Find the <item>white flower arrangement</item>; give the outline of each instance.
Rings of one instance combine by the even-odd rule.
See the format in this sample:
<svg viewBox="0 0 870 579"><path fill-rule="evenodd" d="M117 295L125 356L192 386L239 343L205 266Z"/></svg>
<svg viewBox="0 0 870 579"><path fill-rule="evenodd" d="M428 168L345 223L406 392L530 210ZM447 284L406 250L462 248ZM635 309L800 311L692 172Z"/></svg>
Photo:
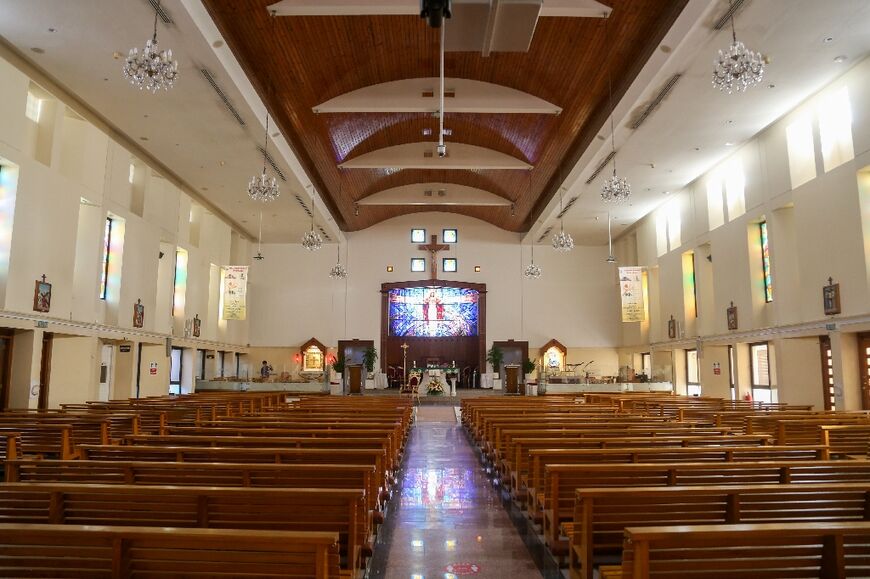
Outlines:
<svg viewBox="0 0 870 579"><path fill-rule="evenodd" d="M429 395L441 395L445 392L443 383L441 382L440 378L436 377L431 377L427 385L427 391Z"/></svg>

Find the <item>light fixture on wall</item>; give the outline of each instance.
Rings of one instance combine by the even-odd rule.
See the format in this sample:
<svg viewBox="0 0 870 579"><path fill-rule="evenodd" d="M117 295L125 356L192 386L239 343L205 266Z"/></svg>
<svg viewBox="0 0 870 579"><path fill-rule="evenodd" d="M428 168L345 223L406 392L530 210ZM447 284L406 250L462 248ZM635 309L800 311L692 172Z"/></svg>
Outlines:
<svg viewBox="0 0 870 579"><path fill-rule="evenodd" d="M178 75L178 62L172 58L172 50L160 51L158 46L157 33L157 21L160 8L160 0L158 0L154 18L154 28L152 38L147 40L144 48L140 54L138 47L132 48L129 52L122 70L125 78L129 80L133 86L156 93L161 89L168 89L172 87Z"/></svg>
<svg viewBox="0 0 870 579"><path fill-rule="evenodd" d="M323 240L319 233L315 230L314 207L314 203L313 186L308 185L312 187L311 202L312 200L311 209L311 229L303 235L302 242L302 246L309 251L316 251L322 248Z"/></svg>
<svg viewBox="0 0 870 579"><path fill-rule="evenodd" d="M712 84L717 88L726 93L742 92L762 81L764 70L764 58L760 53L750 50L741 42L736 39L733 11L730 18L732 37L732 42L727 50L719 50L718 55L714 60L714 65L712 77ZM729 12L733 3L729 0Z"/></svg>
<svg viewBox="0 0 870 579"><path fill-rule="evenodd" d="M612 162L612 175L603 182L601 193L602 200L606 203L621 203L627 201L631 195L631 188L627 178L617 176L616 161L614 117L614 108L612 94L612 68L608 65L608 79L610 118L611 132ZM607 27L609 16L605 18L605 37L607 37Z"/></svg>
<svg viewBox="0 0 870 579"><path fill-rule="evenodd" d="M606 260L607 263L616 263L616 259L613 254L612 247L612 227L611 229L612 219L610 214L608 211L608 256Z"/></svg>
<svg viewBox="0 0 870 579"><path fill-rule="evenodd" d="M269 115L267 111L266 117L264 143L263 152L263 165L261 173L252 177L248 185L247 190L249 196L252 200L264 203L268 203L277 199L280 194L279 187L275 176L268 178L267 171L268 155L267 151L269 135Z"/></svg>
<svg viewBox="0 0 870 579"><path fill-rule="evenodd" d="M346 268L341 264L340 257L340 244L336 243L337 253L337 262L329 272L329 277L333 279L345 279L348 274Z"/></svg>
<svg viewBox="0 0 870 579"><path fill-rule="evenodd" d="M532 244L531 249L531 263L524 269L523 274L527 279L538 279L542 274L542 269L534 263L534 244Z"/></svg>

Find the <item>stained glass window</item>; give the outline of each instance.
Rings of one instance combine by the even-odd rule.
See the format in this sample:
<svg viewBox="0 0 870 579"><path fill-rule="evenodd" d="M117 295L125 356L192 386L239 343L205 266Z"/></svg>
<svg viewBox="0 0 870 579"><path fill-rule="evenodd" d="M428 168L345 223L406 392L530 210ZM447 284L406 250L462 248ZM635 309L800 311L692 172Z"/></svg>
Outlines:
<svg viewBox="0 0 870 579"><path fill-rule="evenodd" d="M99 297L103 300L107 299L108 280L111 250L113 218L107 216L105 224L103 255L100 289L100 293Z"/></svg>
<svg viewBox="0 0 870 579"><path fill-rule="evenodd" d="M394 336L431 337L472 336L478 335L478 312L479 292L470 289L446 287L413 287L389 290L388 298L389 304L390 334Z"/></svg>
<svg viewBox="0 0 870 579"><path fill-rule="evenodd" d="M426 260L423 258L411 258L411 272L425 272L426 268Z"/></svg>
<svg viewBox="0 0 870 579"><path fill-rule="evenodd" d="M442 270L445 272L457 272L458 268L457 258L442 258Z"/></svg>
<svg viewBox="0 0 870 579"><path fill-rule="evenodd" d="M766 221L759 222L759 235L761 247L762 257L763 276L765 300L767 303L772 302L773 298L772 281L767 226Z"/></svg>
<svg viewBox="0 0 870 579"><path fill-rule="evenodd" d="M411 229L411 243L427 243L426 234L426 229Z"/></svg>
<svg viewBox="0 0 870 579"><path fill-rule="evenodd" d="M458 243L458 229L442 229L442 241L445 243Z"/></svg>

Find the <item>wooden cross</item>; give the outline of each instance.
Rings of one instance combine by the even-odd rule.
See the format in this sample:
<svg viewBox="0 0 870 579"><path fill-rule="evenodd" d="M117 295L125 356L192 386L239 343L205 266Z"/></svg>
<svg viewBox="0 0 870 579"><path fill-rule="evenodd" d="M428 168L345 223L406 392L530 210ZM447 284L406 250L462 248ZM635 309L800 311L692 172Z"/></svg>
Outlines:
<svg viewBox="0 0 870 579"><path fill-rule="evenodd" d="M430 236L432 241L428 244L424 244L418 245L418 249L422 251L429 251L431 256L430 280L437 280L437 253L441 251L446 251L450 249L450 246L446 244L438 244L437 239L437 233Z"/></svg>

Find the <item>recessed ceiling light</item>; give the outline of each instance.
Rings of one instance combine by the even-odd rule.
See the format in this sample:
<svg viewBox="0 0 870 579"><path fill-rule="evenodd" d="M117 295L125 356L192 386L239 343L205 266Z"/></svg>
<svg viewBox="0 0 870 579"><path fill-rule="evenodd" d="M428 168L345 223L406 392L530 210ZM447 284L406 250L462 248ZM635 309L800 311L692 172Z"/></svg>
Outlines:
<svg viewBox="0 0 870 579"><path fill-rule="evenodd" d="M148 141L149 139L148 137L144 136L139 136L140 140L144 141Z"/></svg>
<svg viewBox="0 0 870 579"><path fill-rule="evenodd" d="M109 81L109 79L110 78L106 77L102 79L105 81Z"/></svg>
<svg viewBox="0 0 870 579"><path fill-rule="evenodd" d="M733 146L733 143L731 142L726 142L725 145L727 147L729 147Z"/></svg>
<svg viewBox="0 0 870 579"><path fill-rule="evenodd" d="M834 60L835 63L842 63L846 61L847 60L847 56L843 55L838 55L840 56L835 57Z"/></svg>
<svg viewBox="0 0 870 579"><path fill-rule="evenodd" d="M729 119L725 121L726 126L727 125L729 125L733 124L733 120Z"/></svg>
<svg viewBox="0 0 870 579"><path fill-rule="evenodd" d="M768 84L767 87L768 89L772 89L776 87L776 85L772 83L770 84Z"/></svg>
<svg viewBox="0 0 870 579"><path fill-rule="evenodd" d="M202 188L201 186L201 190L206 191L208 190L208 187L203 186Z"/></svg>
<svg viewBox="0 0 870 579"><path fill-rule="evenodd" d="M225 161L222 160L219 162L220 166L225 166Z"/></svg>
<svg viewBox="0 0 870 579"><path fill-rule="evenodd" d="M52 33L56 32L56 28L50 27L52 28L48 28L48 32Z"/></svg>
<svg viewBox="0 0 870 579"><path fill-rule="evenodd" d="M223 46L224 44L225 43L221 40L217 40L213 42L212 45L215 48L219 48Z"/></svg>
<svg viewBox="0 0 870 579"><path fill-rule="evenodd" d="M700 151L700 147L694 147L695 152L696 151Z"/></svg>
<svg viewBox="0 0 870 579"><path fill-rule="evenodd" d="M665 195L669 195L670 193L670 191L664 191L663 194Z"/></svg>
<svg viewBox="0 0 870 579"><path fill-rule="evenodd" d="M828 44L832 42L833 42L834 38L832 36L828 36L823 39L823 43Z"/></svg>
<svg viewBox="0 0 870 579"><path fill-rule="evenodd" d="M270 135L274 138L277 138L280 134L280 132L275 132Z"/></svg>
<svg viewBox="0 0 870 579"><path fill-rule="evenodd" d="M113 54L113 59L117 60L121 58L123 56L121 52L117 51L114 51Z"/></svg>
<svg viewBox="0 0 870 579"><path fill-rule="evenodd" d="M662 45L658 48L664 53L669 53L673 50L672 49L670 46L664 45Z"/></svg>
<svg viewBox="0 0 870 579"><path fill-rule="evenodd" d="M39 47L31 47L30 50L35 53L38 54L44 54L45 50Z"/></svg>

